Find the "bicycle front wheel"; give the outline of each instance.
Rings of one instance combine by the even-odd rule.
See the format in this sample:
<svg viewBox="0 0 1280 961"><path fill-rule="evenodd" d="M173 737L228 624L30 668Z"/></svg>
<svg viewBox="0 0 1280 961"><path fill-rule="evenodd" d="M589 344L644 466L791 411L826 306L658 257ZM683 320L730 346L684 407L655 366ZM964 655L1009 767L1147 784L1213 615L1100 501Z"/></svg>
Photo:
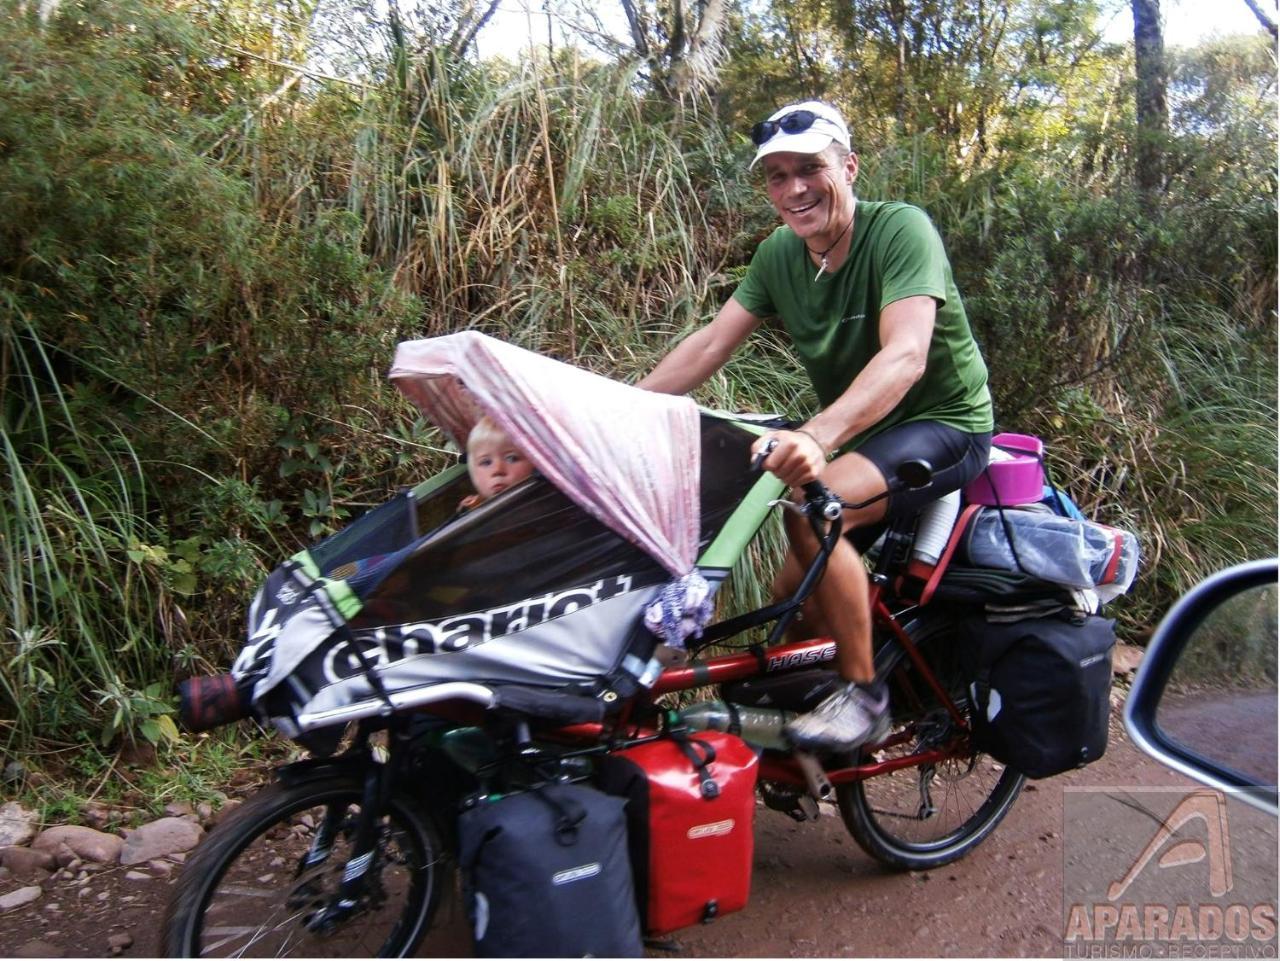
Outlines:
<svg viewBox="0 0 1280 961"><path fill-rule="evenodd" d="M845 826L861 847L882 863L895 867L920 870L937 867L959 859L983 841L1006 815L1026 781L1024 776L969 748L961 728L922 677L900 643L893 638L876 653L877 676L889 684L892 724L886 747L862 756L860 763L889 760L940 747L951 747L949 757L931 765L905 767L864 780L840 785L836 794ZM960 644L951 619L920 618L907 625L907 632L944 689L966 718L973 708L960 658Z"/></svg>
<svg viewBox="0 0 1280 961"><path fill-rule="evenodd" d="M364 896L346 918L325 932L310 931L308 923L333 902L350 855L362 803L362 784L357 776L329 775L290 786L272 785L248 801L215 830L186 864L166 913L163 936L166 953L172 957L400 957L412 952L432 924L447 875L438 833L428 814L406 797L393 797L380 824Z"/></svg>

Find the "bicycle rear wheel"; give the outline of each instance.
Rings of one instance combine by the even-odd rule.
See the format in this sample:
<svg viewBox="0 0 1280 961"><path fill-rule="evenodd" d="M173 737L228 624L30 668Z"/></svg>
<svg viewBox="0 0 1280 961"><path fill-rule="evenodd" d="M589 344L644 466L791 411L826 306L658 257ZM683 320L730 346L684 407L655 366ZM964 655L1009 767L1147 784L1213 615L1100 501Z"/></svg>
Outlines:
<svg viewBox="0 0 1280 961"><path fill-rule="evenodd" d="M958 860L984 840L1008 812L1026 780L1023 775L968 749L964 739L958 751L934 765L906 767L861 781L838 785L837 796L842 817L853 838L873 857L890 866L912 869L934 868ZM888 747L861 756L860 763L903 757L932 746L954 746L963 733L896 639L890 639L876 654L877 675L889 684L892 720ZM967 716L972 707L952 621L933 617L914 620L905 629L957 707Z"/></svg>
<svg viewBox="0 0 1280 961"><path fill-rule="evenodd" d="M163 944L170 957L401 957L413 951L432 924L449 872L443 862L439 835L429 816L407 797L393 796L380 825L365 895L348 918L326 933L309 931L306 923L333 900L349 857L364 793L359 776L329 775L290 786L272 785L248 801L211 834L186 864L166 913Z"/></svg>

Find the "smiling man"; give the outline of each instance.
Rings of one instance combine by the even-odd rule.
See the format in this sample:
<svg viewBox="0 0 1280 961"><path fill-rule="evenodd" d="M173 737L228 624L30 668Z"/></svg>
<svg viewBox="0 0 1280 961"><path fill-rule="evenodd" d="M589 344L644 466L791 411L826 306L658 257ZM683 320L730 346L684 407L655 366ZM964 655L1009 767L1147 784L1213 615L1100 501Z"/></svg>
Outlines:
<svg viewBox="0 0 1280 961"><path fill-rule="evenodd" d="M793 487L818 478L848 502L862 502L884 492L900 463L921 458L933 467L933 484L925 491L899 491L860 511L845 511L845 528L852 530L918 511L924 504L964 485L985 467L993 423L986 368L974 340L940 238L924 211L904 203L860 201L854 193L858 164L843 117L828 103L811 101L785 106L751 130L769 199L784 223L759 245L744 280L714 318L675 347L638 386L662 392L687 393L709 378L765 319L781 322L812 382L823 410L797 429L761 436L754 450L772 446L763 466ZM806 634L832 636L837 644L837 667L845 685L811 712L793 721L785 731L794 746L807 750L848 750L881 737L887 728L888 694L874 679L866 569L847 539L831 554L826 574L803 613ZM776 596L791 595L818 547L806 521L787 514L791 550L774 586Z"/></svg>

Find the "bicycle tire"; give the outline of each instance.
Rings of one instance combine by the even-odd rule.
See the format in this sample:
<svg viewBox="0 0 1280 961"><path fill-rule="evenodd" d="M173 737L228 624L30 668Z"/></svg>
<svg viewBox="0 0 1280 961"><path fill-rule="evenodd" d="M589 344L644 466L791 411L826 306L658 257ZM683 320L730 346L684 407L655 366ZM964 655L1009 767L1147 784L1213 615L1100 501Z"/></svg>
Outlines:
<svg viewBox="0 0 1280 961"><path fill-rule="evenodd" d="M186 864L165 912L162 944L169 957L360 957L401 957L413 952L431 927L450 873L432 817L414 801L401 795L393 796L383 819L373 864L370 890L356 914L325 935L308 932L304 922L317 908L331 902L347 860L354 821L364 793L359 775L329 774L289 786L277 783L265 789L235 811L209 835ZM327 859L304 871L302 862L328 812L336 812L329 822L338 828Z"/></svg>
<svg viewBox="0 0 1280 961"><path fill-rule="evenodd" d="M936 868L961 858L988 837L1008 812L1025 783L1025 776L980 753L973 753L936 764L925 788L920 785L925 768L908 767L867 779L837 786L837 799L842 818L850 834L867 853L889 867L917 870ZM892 733L933 728L934 736L944 741L955 736L955 723L919 675L900 642L891 638L876 652L876 675L890 685ZM967 713L971 706L953 619L934 616L914 619L905 629L957 706ZM887 759L916 749L919 737L911 743L864 754L859 761Z"/></svg>

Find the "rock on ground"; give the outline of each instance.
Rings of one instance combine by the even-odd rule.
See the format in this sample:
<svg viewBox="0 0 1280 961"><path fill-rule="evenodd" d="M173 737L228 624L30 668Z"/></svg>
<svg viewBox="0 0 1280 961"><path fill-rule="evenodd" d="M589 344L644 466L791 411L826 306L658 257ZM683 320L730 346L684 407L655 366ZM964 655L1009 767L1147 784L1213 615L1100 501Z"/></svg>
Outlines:
<svg viewBox="0 0 1280 961"><path fill-rule="evenodd" d="M243 801L236 799L230 799L223 802L222 806L216 811L212 813L208 821L207 826L211 828L219 825L238 808L242 805Z"/></svg>
<svg viewBox="0 0 1280 961"><path fill-rule="evenodd" d="M39 851L24 847L12 846L0 849L0 864L8 870L14 878L21 880L43 880L56 866L56 861L53 855L46 851Z"/></svg>
<svg viewBox="0 0 1280 961"><path fill-rule="evenodd" d="M0 914L26 905L38 899L43 892L41 886L33 885L15 890L0 897Z"/></svg>
<svg viewBox="0 0 1280 961"><path fill-rule="evenodd" d="M1118 675L1123 675L1136 671L1141 662L1145 652L1143 648L1121 644L1116 644L1113 655L1113 672Z"/></svg>
<svg viewBox="0 0 1280 961"><path fill-rule="evenodd" d="M200 826L185 818L166 817L145 825L128 833L120 855L120 864L131 865L190 850L198 844L204 832Z"/></svg>
<svg viewBox="0 0 1280 961"><path fill-rule="evenodd" d="M50 828L40 833L32 844L32 849L50 852L56 857L64 846L81 859L104 864L114 864L119 858L124 842L120 837L86 827L69 825Z"/></svg>
<svg viewBox="0 0 1280 961"><path fill-rule="evenodd" d="M84 824L95 829L101 830L107 826L112 816L112 810L105 805L91 801L83 807L80 813Z"/></svg>
<svg viewBox="0 0 1280 961"><path fill-rule="evenodd" d="M0 847L25 845L35 837L39 818L36 813L25 808L17 802L10 801L0 805Z"/></svg>

